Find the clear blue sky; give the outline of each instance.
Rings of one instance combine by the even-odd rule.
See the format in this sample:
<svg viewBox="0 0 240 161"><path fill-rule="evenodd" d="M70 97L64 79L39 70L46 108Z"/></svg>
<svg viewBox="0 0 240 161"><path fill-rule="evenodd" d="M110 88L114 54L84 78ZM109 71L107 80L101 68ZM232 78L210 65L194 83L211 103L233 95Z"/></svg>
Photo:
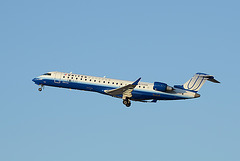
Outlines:
<svg viewBox="0 0 240 161"><path fill-rule="evenodd" d="M7 161L132 161L239 161L240 137L239 101L240 79L239 71L240 49L240 1L234 1L169 1L93 1L11 1L0 1L0 51L1 89L0 98L1 102L0 111L0 160ZM108 77L135 81L140 76L144 82L162 81L171 85L184 83L197 72L205 72L214 75L222 84L213 84L208 81L200 91L201 97L193 100L177 101L164 101L153 104L133 102L131 109L125 109L122 100L94 93L46 87L43 92L37 92L37 86L31 81L34 77L49 71L59 71Z"/></svg>

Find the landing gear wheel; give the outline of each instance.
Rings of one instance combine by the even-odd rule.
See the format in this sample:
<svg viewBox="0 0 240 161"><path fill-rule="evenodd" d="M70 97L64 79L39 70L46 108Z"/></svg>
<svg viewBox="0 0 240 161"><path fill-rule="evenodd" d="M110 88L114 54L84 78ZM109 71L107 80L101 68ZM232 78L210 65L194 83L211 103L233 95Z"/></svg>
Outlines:
<svg viewBox="0 0 240 161"><path fill-rule="evenodd" d="M42 88L39 88L38 91L42 91Z"/></svg>
<svg viewBox="0 0 240 161"><path fill-rule="evenodd" d="M131 102L129 101L126 105L126 107L130 107L131 106Z"/></svg>
<svg viewBox="0 0 240 161"><path fill-rule="evenodd" d="M123 100L123 104L126 105L128 104L128 100Z"/></svg>
<svg viewBox="0 0 240 161"><path fill-rule="evenodd" d="M126 107L130 107L131 105L131 103L129 99L124 99L123 102L124 105L126 105Z"/></svg>

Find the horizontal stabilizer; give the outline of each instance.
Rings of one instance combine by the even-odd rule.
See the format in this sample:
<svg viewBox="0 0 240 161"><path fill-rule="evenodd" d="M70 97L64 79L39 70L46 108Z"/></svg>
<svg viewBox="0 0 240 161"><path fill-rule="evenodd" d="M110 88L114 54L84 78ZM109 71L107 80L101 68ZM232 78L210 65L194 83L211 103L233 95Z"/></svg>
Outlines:
<svg viewBox="0 0 240 161"><path fill-rule="evenodd" d="M202 77L206 78L205 79L214 83L221 83L215 79L214 80L214 76L205 74L203 73L196 73L198 74L202 74Z"/></svg>
<svg viewBox="0 0 240 161"><path fill-rule="evenodd" d="M211 78L207 80L210 81L214 83L220 83L220 82L213 78Z"/></svg>

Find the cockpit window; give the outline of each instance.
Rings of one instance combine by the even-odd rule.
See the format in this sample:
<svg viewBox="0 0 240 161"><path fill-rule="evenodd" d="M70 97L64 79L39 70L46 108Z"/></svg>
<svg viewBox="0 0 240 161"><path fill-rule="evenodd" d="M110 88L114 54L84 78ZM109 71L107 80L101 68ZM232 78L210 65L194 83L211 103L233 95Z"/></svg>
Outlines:
<svg viewBox="0 0 240 161"><path fill-rule="evenodd" d="M42 74L45 75L51 76L51 73L44 73L46 74Z"/></svg>

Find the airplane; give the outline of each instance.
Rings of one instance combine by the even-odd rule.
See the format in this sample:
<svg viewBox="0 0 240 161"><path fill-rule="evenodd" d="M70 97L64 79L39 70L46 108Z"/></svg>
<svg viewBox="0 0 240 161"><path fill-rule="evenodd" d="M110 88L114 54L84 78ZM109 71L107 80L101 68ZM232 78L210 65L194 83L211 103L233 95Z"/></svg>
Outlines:
<svg viewBox="0 0 240 161"><path fill-rule="evenodd" d="M162 82L156 82L152 83L140 82L141 77L134 82L103 77L87 76L89 75L77 74L60 72L54 71L56 72L49 72L32 79L34 83L40 86L39 91L43 91L42 90L44 86L50 86L71 89L89 91L96 92L114 97L120 98L123 100L123 104L127 107L131 107L131 101L149 102L153 102L155 103L159 100L176 100L191 99L201 97L198 93L199 90L207 80L216 83L221 83L215 79L214 80L214 76L203 73L196 73L192 78L182 85L175 85L172 87Z"/></svg>

